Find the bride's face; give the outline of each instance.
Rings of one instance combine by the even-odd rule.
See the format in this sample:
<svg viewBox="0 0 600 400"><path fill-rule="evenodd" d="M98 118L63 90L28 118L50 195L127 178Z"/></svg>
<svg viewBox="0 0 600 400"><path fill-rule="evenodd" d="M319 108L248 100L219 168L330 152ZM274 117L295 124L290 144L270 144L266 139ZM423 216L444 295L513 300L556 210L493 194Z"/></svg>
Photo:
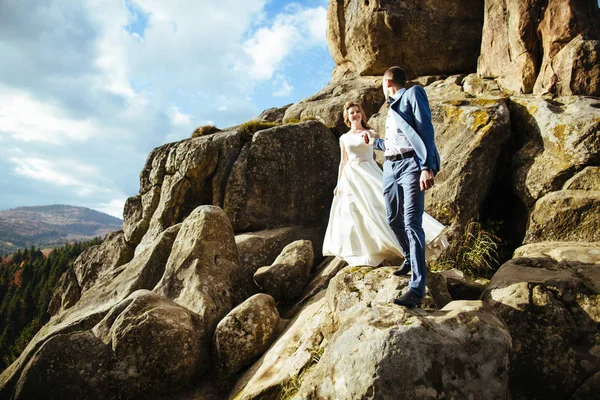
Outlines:
<svg viewBox="0 0 600 400"><path fill-rule="evenodd" d="M359 107L355 106L354 106L352 107L351 107L347 110L348 114L348 118L350 122L360 122L362 119L362 114Z"/></svg>

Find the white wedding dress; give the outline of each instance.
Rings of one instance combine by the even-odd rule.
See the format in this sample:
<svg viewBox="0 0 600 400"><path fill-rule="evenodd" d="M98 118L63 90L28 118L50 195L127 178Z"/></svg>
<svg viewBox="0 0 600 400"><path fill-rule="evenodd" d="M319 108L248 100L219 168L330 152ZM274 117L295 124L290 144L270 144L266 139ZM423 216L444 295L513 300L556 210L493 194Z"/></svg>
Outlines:
<svg viewBox="0 0 600 400"><path fill-rule="evenodd" d="M337 191L332 204L329 221L323 244L323 255L336 256L344 260L350 265L378 266L384 259L402 257L401 248L386 219L387 212L382 189L382 172L373 157L373 147L365 143L361 135L356 133L346 133L339 138L347 153L348 158L338 182ZM444 236L445 226L424 212L423 224L427 245L427 256L431 257L449 244Z"/></svg>

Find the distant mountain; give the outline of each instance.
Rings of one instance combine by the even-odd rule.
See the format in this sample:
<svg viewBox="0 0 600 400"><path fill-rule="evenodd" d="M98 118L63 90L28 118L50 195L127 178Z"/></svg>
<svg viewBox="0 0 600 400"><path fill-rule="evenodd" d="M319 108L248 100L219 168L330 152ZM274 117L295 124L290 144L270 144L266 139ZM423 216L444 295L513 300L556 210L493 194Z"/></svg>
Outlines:
<svg viewBox="0 0 600 400"><path fill-rule="evenodd" d="M0 211L0 255L13 252L20 248L35 246L39 248L52 247L57 247L69 242L87 240L99 236L103 237L107 233L120 230L123 222L122 220L88 208L63 205L52 205L48 206L23 207Z"/></svg>

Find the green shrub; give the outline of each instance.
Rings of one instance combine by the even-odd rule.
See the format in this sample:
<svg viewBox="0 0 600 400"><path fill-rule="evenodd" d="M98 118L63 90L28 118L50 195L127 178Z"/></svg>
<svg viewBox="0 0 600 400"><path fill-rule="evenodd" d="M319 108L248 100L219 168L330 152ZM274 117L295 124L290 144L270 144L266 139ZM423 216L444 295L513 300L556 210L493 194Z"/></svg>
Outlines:
<svg viewBox="0 0 600 400"><path fill-rule="evenodd" d="M280 125L278 123L270 122L265 122L256 120L252 120L242 124L237 127L238 131L251 135L261 130L267 129L278 126Z"/></svg>
<svg viewBox="0 0 600 400"><path fill-rule="evenodd" d="M222 130L213 125L203 125L205 126L200 126L194 130L193 135L192 133L192 138L201 137L199 136L204 136L216 133Z"/></svg>

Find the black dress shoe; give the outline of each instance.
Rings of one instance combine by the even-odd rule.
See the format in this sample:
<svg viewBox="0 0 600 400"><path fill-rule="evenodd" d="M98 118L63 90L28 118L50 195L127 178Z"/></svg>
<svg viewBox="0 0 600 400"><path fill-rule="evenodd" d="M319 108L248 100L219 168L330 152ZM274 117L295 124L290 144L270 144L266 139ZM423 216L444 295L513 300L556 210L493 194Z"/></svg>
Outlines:
<svg viewBox="0 0 600 400"><path fill-rule="evenodd" d="M411 272L411 268L410 264L404 263L402 267L399 269L393 272L393 275L396 276L401 276L408 275L409 272Z"/></svg>
<svg viewBox="0 0 600 400"><path fill-rule="evenodd" d="M393 303L399 305L405 306L411 308L411 307L420 306L421 303L423 298L414 293L412 290L408 290L408 291L398 298L393 300Z"/></svg>

